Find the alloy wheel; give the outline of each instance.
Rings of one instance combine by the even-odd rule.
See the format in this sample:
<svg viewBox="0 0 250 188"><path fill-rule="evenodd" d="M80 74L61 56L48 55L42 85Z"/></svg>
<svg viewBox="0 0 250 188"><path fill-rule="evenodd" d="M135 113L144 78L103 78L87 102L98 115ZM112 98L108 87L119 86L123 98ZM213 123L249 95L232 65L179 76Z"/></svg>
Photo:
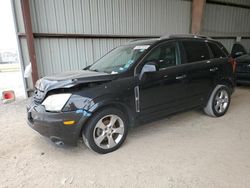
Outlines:
<svg viewBox="0 0 250 188"><path fill-rule="evenodd" d="M115 147L121 140L124 134L124 123L122 119L119 116L115 115L107 115L99 120L96 125L93 132L93 136L95 144L99 147L103 149L109 149Z"/></svg>
<svg viewBox="0 0 250 188"><path fill-rule="evenodd" d="M215 99L215 109L217 113L222 113L227 109L229 102L229 96L227 91L223 89L224 90L221 90L216 94Z"/></svg>

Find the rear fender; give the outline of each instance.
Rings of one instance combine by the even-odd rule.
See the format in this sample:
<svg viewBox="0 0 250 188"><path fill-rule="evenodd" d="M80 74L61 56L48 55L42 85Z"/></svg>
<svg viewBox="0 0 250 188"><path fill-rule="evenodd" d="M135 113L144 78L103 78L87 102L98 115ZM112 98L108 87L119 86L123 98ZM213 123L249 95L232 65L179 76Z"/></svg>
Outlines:
<svg viewBox="0 0 250 188"><path fill-rule="evenodd" d="M235 82L233 79L226 78L228 79L222 79L216 83L214 85L209 92L209 95L207 96L206 103L203 105L206 105L210 97L210 96L217 85L224 85L228 86L231 92L231 94L234 92Z"/></svg>

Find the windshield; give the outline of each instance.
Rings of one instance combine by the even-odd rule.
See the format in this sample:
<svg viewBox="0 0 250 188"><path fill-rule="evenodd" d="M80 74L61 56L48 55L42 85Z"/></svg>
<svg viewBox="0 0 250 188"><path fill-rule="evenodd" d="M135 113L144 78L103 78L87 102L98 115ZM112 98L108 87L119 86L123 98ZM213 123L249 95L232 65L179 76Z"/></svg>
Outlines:
<svg viewBox="0 0 250 188"><path fill-rule="evenodd" d="M107 54L97 61L91 66L89 68L90 71L104 72L112 74L116 74L124 72L133 64L150 45L131 45L127 46L121 46L116 48Z"/></svg>

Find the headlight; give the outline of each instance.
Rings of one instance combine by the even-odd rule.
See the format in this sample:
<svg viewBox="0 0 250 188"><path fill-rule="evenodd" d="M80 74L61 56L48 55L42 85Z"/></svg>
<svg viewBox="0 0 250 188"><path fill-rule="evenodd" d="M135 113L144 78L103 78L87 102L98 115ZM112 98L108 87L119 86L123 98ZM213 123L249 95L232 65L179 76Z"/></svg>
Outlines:
<svg viewBox="0 0 250 188"><path fill-rule="evenodd" d="M42 105L44 105L46 110L46 111L50 111L55 112L61 111L64 106L69 99L71 95L72 94L54 94L49 96L43 101Z"/></svg>
<svg viewBox="0 0 250 188"><path fill-rule="evenodd" d="M35 85L35 88L38 89L40 88L40 86L42 79L41 79L37 80L37 81Z"/></svg>
<svg viewBox="0 0 250 188"><path fill-rule="evenodd" d="M73 94L70 98L66 104L63 108L62 111L64 112L71 111L75 111L79 109L83 109L88 110L92 105L93 107L94 103L92 99L90 98L77 95L75 95Z"/></svg>

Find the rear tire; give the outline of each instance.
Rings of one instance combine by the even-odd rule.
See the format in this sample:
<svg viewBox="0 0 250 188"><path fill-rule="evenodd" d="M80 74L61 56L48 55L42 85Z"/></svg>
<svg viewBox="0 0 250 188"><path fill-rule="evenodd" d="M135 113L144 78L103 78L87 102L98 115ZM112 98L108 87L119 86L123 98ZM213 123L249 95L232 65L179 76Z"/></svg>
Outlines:
<svg viewBox="0 0 250 188"><path fill-rule="evenodd" d="M86 126L84 130L83 128L82 134L83 140L87 147L96 152L101 154L105 154L114 151L120 147L126 138L128 130L128 121L126 116L121 110L114 108L109 107L97 112L89 121Z"/></svg>
<svg viewBox="0 0 250 188"><path fill-rule="evenodd" d="M208 115L214 117L219 117L224 115L227 111L230 105L231 99L231 93L229 88L225 85L217 85L214 89L209 99L205 108L204 107L204 112Z"/></svg>

